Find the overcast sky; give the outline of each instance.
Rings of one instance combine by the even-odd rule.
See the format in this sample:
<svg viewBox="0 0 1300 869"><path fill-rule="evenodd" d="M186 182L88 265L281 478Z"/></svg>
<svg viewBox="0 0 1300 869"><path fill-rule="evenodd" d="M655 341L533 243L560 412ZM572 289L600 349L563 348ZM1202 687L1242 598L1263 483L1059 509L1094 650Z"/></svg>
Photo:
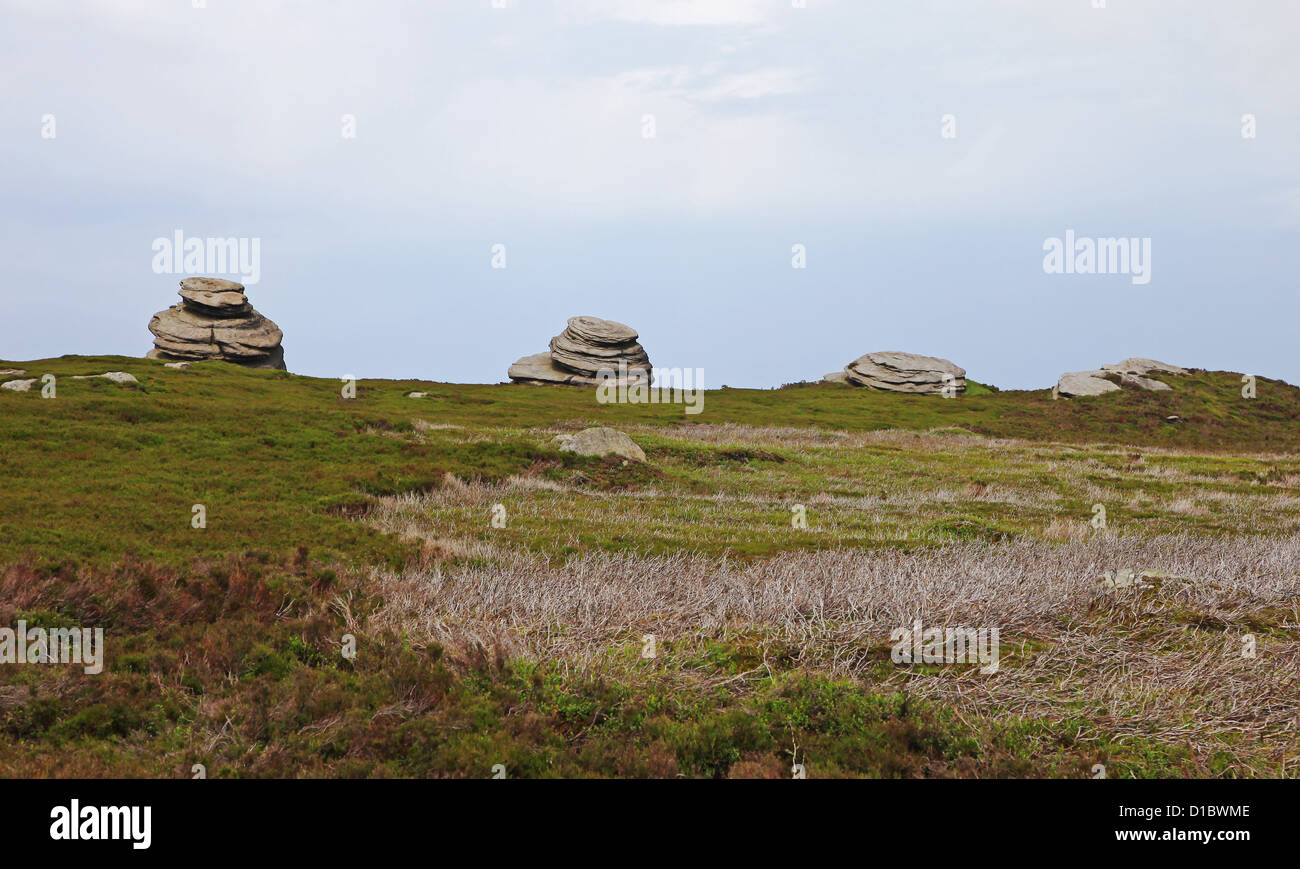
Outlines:
<svg viewBox="0 0 1300 869"><path fill-rule="evenodd" d="M1300 3L1281 0L1082 0L806 0L538 0L310 0L64 0L0 0L0 220L7 271L0 294L0 359L22 360L69 354L142 354L150 348L149 316L173 303L180 275L154 273L153 239L172 236L260 238L260 281L248 289L252 304L282 327L288 369L305 374L495 383L517 357L542 351L571 315L592 314L636 327L655 366L704 368L707 386L769 386L818 377L871 350L903 350L951 358L975 380L1015 388L1049 387L1059 375L1136 355L1300 381L1300 51ZM1119 274L1045 274L1043 244L1072 230L1079 236L1151 238L1150 283ZM805 245L806 269L792 268L792 246ZM496 244L505 245L505 269L491 267Z"/></svg>

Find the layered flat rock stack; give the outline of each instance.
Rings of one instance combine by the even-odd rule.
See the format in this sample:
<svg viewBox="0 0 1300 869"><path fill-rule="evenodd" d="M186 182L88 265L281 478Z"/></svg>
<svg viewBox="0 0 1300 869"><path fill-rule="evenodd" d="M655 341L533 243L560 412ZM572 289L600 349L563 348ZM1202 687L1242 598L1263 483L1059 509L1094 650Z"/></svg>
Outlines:
<svg viewBox="0 0 1300 869"><path fill-rule="evenodd" d="M251 307L240 283L213 278L193 277L181 281L179 293L183 302L153 316L148 327L155 337L154 348L146 357L171 361L221 360L252 368L285 370L281 329Z"/></svg>
<svg viewBox="0 0 1300 869"><path fill-rule="evenodd" d="M1124 386L1153 391L1163 391L1172 389L1167 383L1148 377L1152 373L1162 373L1184 375L1188 373L1187 369L1150 359L1137 357L1126 359L1119 363L1103 366L1095 371L1068 372L1061 375L1054 391L1056 395L1067 397L1080 397L1100 395L1120 390Z"/></svg>
<svg viewBox="0 0 1300 869"><path fill-rule="evenodd" d="M521 358L508 368L508 377L517 382L597 385L600 381L597 375L602 370L620 371L620 363L624 364L627 381L649 381L651 369L648 354L639 343L637 332L624 324L589 316L579 316L568 319L565 331L550 340L550 351Z"/></svg>
<svg viewBox="0 0 1300 869"><path fill-rule="evenodd" d="M871 352L849 363L842 372L827 374L823 379L828 382L844 383L881 390L917 394L941 394L946 386L958 393L966 390L966 371L949 360L896 351Z"/></svg>

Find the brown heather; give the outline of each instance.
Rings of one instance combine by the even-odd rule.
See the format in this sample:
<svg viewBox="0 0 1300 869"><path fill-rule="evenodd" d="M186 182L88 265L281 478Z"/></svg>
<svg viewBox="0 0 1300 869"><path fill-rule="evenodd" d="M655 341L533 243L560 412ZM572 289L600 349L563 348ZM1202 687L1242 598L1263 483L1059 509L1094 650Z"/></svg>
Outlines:
<svg viewBox="0 0 1300 869"><path fill-rule="evenodd" d="M998 544L962 543L910 552L849 550L785 554L751 564L687 555L640 557L623 553L585 554L553 566L541 558L483 548L459 552L469 562L400 571L374 570L370 580L384 603L368 621L367 630L399 630L416 643L438 643L457 658L486 647L537 661L564 661L596 671L655 666L683 672L711 642L745 639L780 652L784 664L889 684L969 714L1058 718L1079 713L1101 724L1113 737L1141 736L1267 758L1287 769L1297 761L1296 729L1300 710L1300 539L1293 536L1215 540L1186 536L1139 538L1102 535L1061 544L1024 540ZM1003 657L999 673L982 675L974 665L928 670L890 663L890 631L919 619L927 626L999 628ZM1160 570L1172 575L1150 589L1103 589L1101 575L1120 568ZM651 632L664 650L654 662L640 659L641 637ZM726 681L735 689L771 673L761 666ZM1255 658L1243 657L1242 638L1255 636Z"/></svg>

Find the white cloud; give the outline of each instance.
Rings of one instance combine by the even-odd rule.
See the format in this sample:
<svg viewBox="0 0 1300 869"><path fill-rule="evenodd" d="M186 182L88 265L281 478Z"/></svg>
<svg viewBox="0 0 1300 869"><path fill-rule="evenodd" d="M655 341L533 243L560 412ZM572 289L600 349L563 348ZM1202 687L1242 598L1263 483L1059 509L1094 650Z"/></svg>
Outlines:
<svg viewBox="0 0 1300 869"><path fill-rule="evenodd" d="M690 94L695 99L707 102L714 102L731 99L742 99L747 100L776 95L786 95L798 93L806 89L807 74L791 68L765 68L746 73L726 75L716 82L702 87Z"/></svg>
<svg viewBox="0 0 1300 869"><path fill-rule="evenodd" d="M772 0L563 0L561 7L589 17L673 27L739 25L753 25L765 23L773 6Z"/></svg>

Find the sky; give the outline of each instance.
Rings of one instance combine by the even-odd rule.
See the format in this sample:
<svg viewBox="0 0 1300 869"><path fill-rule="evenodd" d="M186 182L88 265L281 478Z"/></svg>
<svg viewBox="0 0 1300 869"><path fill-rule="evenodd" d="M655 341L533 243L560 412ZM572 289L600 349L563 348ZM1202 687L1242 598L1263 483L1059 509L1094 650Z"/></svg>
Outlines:
<svg viewBox="0 0 1300 869"><path fill-rule="evenodd" d="M27 360L70 354L143 355L152 345L148 318L173 303L181 274L158 273L154 241L175 236L258 240L260 274L249 301L282 328L288 370L314 376L498 383L515 359L543 351L571 316L588 314L632 325L656 366L703 369L706 385L765 387L818 378L869 351L901 350L951 359L977 381L1009 388L1047 388L1061 374L1137 356L1300 382L1300 51L1300 4L1272 0L966 0L348 0L0 0L0 247L8 267L0 292L0 359ZM1075 237L1150 239L1149 281L1126 274L1057 274L1044 271L1046 241Z"/></svg>

